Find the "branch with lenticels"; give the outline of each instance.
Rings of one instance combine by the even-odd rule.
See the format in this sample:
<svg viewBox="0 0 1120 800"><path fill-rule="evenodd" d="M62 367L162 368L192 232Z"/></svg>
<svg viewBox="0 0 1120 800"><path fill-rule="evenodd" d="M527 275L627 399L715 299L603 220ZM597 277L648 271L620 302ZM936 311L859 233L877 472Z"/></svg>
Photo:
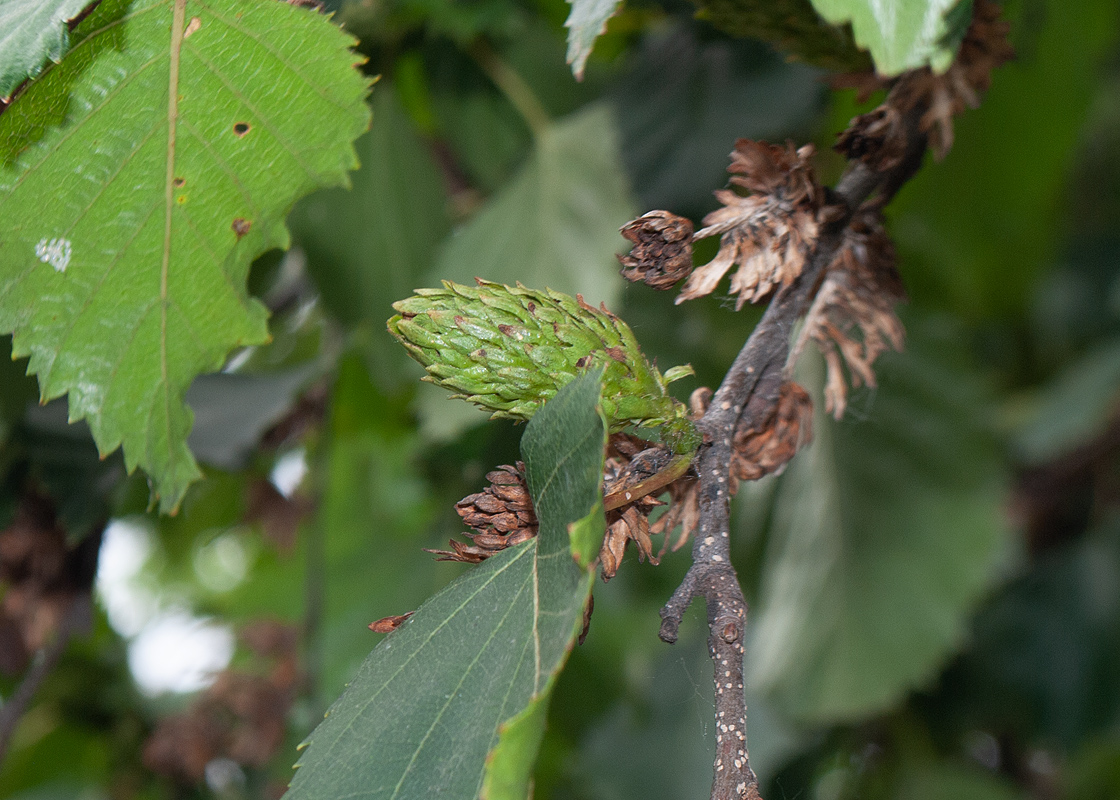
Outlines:
<svg viewBox="0 0 1120 800"><path fill-rule="evenodd" d="M753 480L780 469L810 437L811 407L809 395L791 379L793 362L810 340L820 346L826 361L825 408L839 419L845 409L847 385L874 385L873 361L889 345L901 349L903 332L893 309L905 296L894 265L894 248L883 228L880 210L919 168L928 145L940 159L952 142L951 117L978 103L992 69L1011 57L1006 25L997 19L998 8L981 1L955 62L944 76L917 69L891 82L863 79L864 88L891 87L885 103L852 121L835 146L851 160L834 190L820 188L811 171L812 146L796 150L740 139L732 156L731 183L750 194L727 189L716 193L724 205L704 219L705 227L694 235L689 221L664 211L650 212L622 229L636 246L623 260L625 277L666 289L691 272L677 303L711 293L730 267L739 266L730 283L739 304L770 299L768 308L714 395L703 389L693 395L693 411L705 440L689 474L669 487L673 505L652 527L667 533L679 523L693 536L693 565L662 610L661 639L674 643L685 610L696 597L706 601L714 672L716 741L712 800L761 798L747 752L743 644L747 607L730 557L729 502L740 480ZM720 251L707 265L691 270L691 241L720 234ZM804 324L793 342L795 324L804 317Z"/></svg>

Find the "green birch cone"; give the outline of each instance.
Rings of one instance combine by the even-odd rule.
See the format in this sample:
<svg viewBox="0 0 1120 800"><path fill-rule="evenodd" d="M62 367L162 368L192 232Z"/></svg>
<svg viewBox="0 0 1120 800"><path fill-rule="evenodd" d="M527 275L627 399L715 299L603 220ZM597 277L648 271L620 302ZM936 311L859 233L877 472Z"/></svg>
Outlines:
<svg viewBox="0 0 1120 800"><path fill-rule="evenodd" d="M527 420L563 386L590 367L603 368L602 408L613 433L632 425L662 427L662 441L676 453L693 452L701 441L683 405L667 393L667 383L693 373L690 366L676 367L662 374L645 358L628 326L604 308L596 309L582 300L552 290L538 291L480 280L475 288L444 281L442 289L419 289L416 295L393 304L399 314L388 321L388 329L429 373L426 379L453 391L454 395L493 412L493 417Z"/></svg>

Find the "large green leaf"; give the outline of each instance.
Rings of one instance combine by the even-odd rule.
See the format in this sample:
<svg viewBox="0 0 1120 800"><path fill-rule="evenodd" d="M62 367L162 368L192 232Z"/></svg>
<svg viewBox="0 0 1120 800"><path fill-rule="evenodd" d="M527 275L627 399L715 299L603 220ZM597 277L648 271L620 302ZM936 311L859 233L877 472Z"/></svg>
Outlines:
<svg viewBox="0 0 1120 800"><path fill-rule="evenodd" d="M812 0L813 5L826 20L833 24L851 23L856 43L870 52L877 71L881 75L892 76L909 69L930 66L937 71L944 71L952 61L961 38L966 30L972 0L897 0L885 2L878 0Z"/></svg>
<svg viewBox="0 0 1120 800"><path fill-rule="evenodd" d="M837 425L818 412L813 445L794 460L780 484L760 590L754 644L748 653L750 678L789 713L812 722L848 719L886 707L915 685L930 678L963 636L966 615L989 579L1004 536L1001 509L1003 479L997 452L983 422L983 390L948 331L931 338L919 324L914 327L907 353L884 357L877 366L881 386L862 410L857 397L846 421Z"/></svg>
<svg viewBox="0 0 1120 800"><path fill-rule="evenodd" d="M634 206L622 167L618 134L609 107L597 103L546 128L538 138L534 151L518 173L464 228L455 234L441 254L433 277L471 284L476 276L512 285L518 282L537 288L548 288L572 294L581 293L591 302L613 302L622 284L614 256L625 244L617 229L633 216Z"/></svg>
<svg viewBox="0 0 1120 800"><path fill-rule="evenodd" d="M540 522L540 534L531 542L503 551L465 574L426 603L371 654L350 686L310 737L289 792L289 798L475 798L483 788L488 798L523 798L543 727L544 709L553 682L579 630L593 575L588 564L573 559L575 541L595 541L604 531L600 489L606 426L597 406L600 388L597 375L584 375L565 387L531 420L521 444L528 484Z"/></svg>
<svg viewBox="0 0 1120 800"><path fill-rule="evenodd" d="M0 329L13 332L14 354L30 356L29 372L38 373L43 399L69 393L70 419L86 418L103 454L122 445L129 470L140 464L151 477L163 511L173 510L199 470L185 442L193 420L181 397L196 374L219 368L233 346L266 340L265 309L246 295L245 280L250 261L265 250L289 244L283 218L297 198L321 186L342 184L356 160L350 143L367 125L366 81L355 70L349 39L320 14L271 0L106 0L74 32L75 43L68 57L28 89L0 120Z"/></svg>
<svg viewBox="0 0 1120 800"><path fill-rule="evenodd" d="M0 0L0 100L6 101L23 80L35 77L41 72L46 61L59 62L69 45L67 22L79 16L83 9L92 4L92 0Z"/></svg>

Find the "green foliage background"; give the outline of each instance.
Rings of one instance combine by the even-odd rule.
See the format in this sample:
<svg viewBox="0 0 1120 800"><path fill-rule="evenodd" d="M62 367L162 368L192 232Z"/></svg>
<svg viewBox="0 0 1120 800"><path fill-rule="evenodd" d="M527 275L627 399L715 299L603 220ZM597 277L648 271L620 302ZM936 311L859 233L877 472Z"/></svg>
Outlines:
<svg viewBox="0 0 1120 800"><path fill-rule="evenodd" d="M420 371L383 330L392 302L441 279L519 281L605 300L662 366L692 362L698 378L673 385L682 398L695 385L716 385L758 317L713 297L682 305L616 276L617 229L633 212L662 207L697 219L712 208L735 137L817 142L825 180L843 168L828 146L858 108L850 92L828 92L822 71L725 32L729 3L702 4L714 27L689 3L626 3L597 44L579 84L565 64L567 4L558 0L403 1L329 3L368 61L373 126L355 145L361 164L350 191L332 188L301 200L287 218L294 249L267 253L252 263L247 289L270 309L269 343L238 351L226 372L196 378L185 398L195 415L190 444L204 471L173 518L150 513L148 486L116 453L103 460L83 424L68 425L64 399L40 407L24 361L0 364L0 510L7 525L28 485L52 497L74 541L108 517L145 525L153 545L141 579L161 600L238 626L265 616L299 624L306 682L289 714L286 744L265 767L241 767L239 782L178 785L144 767L142 745L162 716L188 706L190 696L142 696L129 676L127 640L98 607L90 635L75 640L22 722L0 772L2 798L271 797L288 784L296 750L381 638L364 627L373 619L414 609L465 570L422 553L460 531L453 502L480 489L485 471L517 459L522 427L493 422L417 382ZM1115 411L1120 388L1120 14L1114 0L1016 0L1005 5L1019 59L997 72L983 106L957 120L955 147L943 163L928 163L887 211L911 301L905 312L907 352L882 357L880 388L856 392L844 422L817 419L817 441L781 476L743 487L735 506L735 556L752 608L748 663L751 755L766 798L1053 798L1093 800L1120 796L1120 455ZM709 784L714 738L702 612L693 609L677 646L657 641L658 610L688 568L687 551L649 567L629 558L615 581L596 584L592 628L556 683L534 782L537 798L701 797ZM309 470L285 515L299 522L288 545L252 507L252 489L295 453ZM214 545L229 538L248 556L245 576L222 585L207 574ZM20 676L0 673L0 696L8 697Z"/></svg>

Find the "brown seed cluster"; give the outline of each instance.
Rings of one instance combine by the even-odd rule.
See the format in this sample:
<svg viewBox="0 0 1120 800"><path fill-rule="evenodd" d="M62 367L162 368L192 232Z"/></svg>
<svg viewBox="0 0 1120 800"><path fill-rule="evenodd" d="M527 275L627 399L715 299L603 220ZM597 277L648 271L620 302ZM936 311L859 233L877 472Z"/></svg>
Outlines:
<svg viewBox="0 0 1120 800"><path fill-rule="evenodd" d="M694 229L691 220L666 211L657 210L646 213L641 217L626 224L620 231L623 237L634 243L634 247L629 254L617 257L624 268L621 272L622 276L632 282L642 281L657 290L667 290L689 275L692 269L692 240Z"/></svg>
<svg viewBox="0 0 1120 800"><path fill-rule="evenodd" d="M486 479L491 483L483 491L465 497L456 504L456 510L466 525L472 528L474 532L464 533L473 542L468 545L453 539L448 542L452 550L427 550L438 556L437 560L478 563L504 549L529 540L537 534L538 524L524 476L524 464L518 461L515 466L503 465L487 474Z"/></svg>
<svg viewBox="0 0 1120 800"><path fill-rule="evenodd" d="M654 552L651 534L671 531L682 519L672 508L663 516L671 519L651 525L649 517L652 510L665 504L656 497L667 490L672 498L685 498L680 487L695 482L687 475L653 493L641 494L640 486L667 467L674 457L665 448L634 436L620 433L611 435L605 461L603 489L605 496L623 499L622 504L606 512L607 531L599 555L604 581L616 574L629 543L634 541L641 559L657 564L666 547ZM502 466L486 475L491 484L481 492L466 497L457 504L456 511L473 531L465 534L471 544L450 540L450 550L429 550L441 560L478 563L508 547L528 540L537 534L538 524L524 478L524 465L519 461L516 466ZM389 632L401 624L409 615L380 619L370 627L379 632ZM694 526L693 521L675 544L674 550L684 542ZM637 493L632 499L626 494L631 488Z"/></svg>
<svg viewBox="0 0 1120 800"><path fill-rule="evenodd" d="M207 765L216 758L228 758L243 766L258 767L266 765L283 745L287 729L287 716L301 677L298 667L298 632L296 627L273 621L260 621L246 627L241 634L241 641L267 669L264 674L233 670L222 671L212 686L205 690L186 712L163 717L144 745L143 760L148 769L190 785L204 779Z"/></svg>
<svg viewBox="0 0 1120 800"><path fill-rule="evenodd" d="M694 235L695 240L721 234L721 247L713 259L693 272L676 302L680 302L709 294L733 265L740 265L731 280L731 292L738 296L736 307L763 300L779 287L791 284L802 271L805 261L815 244L819 227L818 214L824 204L824 191L815 178L811 163L814 150L812 144L796 149L788 141L785 147L740 138L732 155L730 184L752 193L744 197L733 188L716 191L716 196L724 205L704 218L704 227Z"/></svg>
<svg viewBox="0 0 1120 800"><path fill-rule="evenodd" d="M890 347L901 351L904 338L904 329L894 310L895 305L906 300L906 294L896 267L896 256L893 242L884 229L881 216L874 210L864 210L854 218L845 232L842 244L826 271L826 277L807 315L799 341L791 354L791 360L796 358L807 339L814 339L824 355L827 367L824 407L838 419L844 414L847 401L847 385L842 364L846 362L852 387L876 385L872 363Z"/></svg>

